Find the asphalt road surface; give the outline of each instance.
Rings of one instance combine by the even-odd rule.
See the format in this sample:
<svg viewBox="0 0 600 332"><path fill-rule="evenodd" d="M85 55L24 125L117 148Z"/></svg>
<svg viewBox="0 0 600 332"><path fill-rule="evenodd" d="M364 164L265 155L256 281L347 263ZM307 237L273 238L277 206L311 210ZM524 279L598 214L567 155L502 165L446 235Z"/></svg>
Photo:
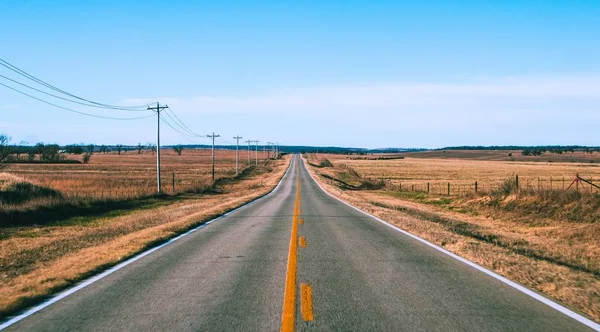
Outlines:
<svg viewBox="0 0 600 332"><path fill-rule="evenodd" d="M346 331L585 331L590 329L556 310L463 263L382 224L326 195L311 178L299 157L294 157L290 169L275 192L269 196L243 208L144 257L8 327L8 331L272 331L285 330Z"/></svg>

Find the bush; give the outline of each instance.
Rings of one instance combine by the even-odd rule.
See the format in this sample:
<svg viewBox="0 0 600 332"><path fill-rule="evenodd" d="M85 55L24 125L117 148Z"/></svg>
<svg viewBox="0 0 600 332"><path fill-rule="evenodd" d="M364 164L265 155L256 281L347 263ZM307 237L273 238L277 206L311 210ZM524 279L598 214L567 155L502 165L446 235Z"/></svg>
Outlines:
<svg viewBox="0 0 600 332"><path fill-rule="evenodd" d="M89 163L91 157L91 153L89 152L87 152L83 154L82 159L83 163L85 164Z"/></svg>
<svg viewBox="0 0 600 332"><path fill-rule="evenodd" d="M494 191L494 194L498 196L498 195L502 196L503 195L509 195L517 191L518 189L517 184L515 179L507 179L500 185L498 189Z"/></svg>

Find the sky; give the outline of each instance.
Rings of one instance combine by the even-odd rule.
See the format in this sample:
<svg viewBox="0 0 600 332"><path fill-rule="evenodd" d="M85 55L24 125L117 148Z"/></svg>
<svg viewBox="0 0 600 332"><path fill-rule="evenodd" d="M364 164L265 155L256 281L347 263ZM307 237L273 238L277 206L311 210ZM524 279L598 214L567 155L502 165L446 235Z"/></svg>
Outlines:
<svg viewBox="0 0 600 332"><path fill-rule="evenodd" d="M202 136L214 132L221 136L217 143L235 143L234 136L289 145L364 147L416 147L433 148L462 145L600 145L600 1L558 1L440 1L260 1L74 1L1 0L0 5L0 58L35 76L70 93L105 104L136 105L155 102L166 103L188 128ZM118 121L85 116L53 107L0 86L0 132L11 136L14 142L129 144L150 142L156 139L156 116L138 120ZM0 82L62 106L88 113L111 117L132 117L140 113L84 107L40 94L0 77ZM183 136L163 124L161 128L161 144L210 143L207 138ZM33 82L0 66L0 75L40 88Z"/></svg>

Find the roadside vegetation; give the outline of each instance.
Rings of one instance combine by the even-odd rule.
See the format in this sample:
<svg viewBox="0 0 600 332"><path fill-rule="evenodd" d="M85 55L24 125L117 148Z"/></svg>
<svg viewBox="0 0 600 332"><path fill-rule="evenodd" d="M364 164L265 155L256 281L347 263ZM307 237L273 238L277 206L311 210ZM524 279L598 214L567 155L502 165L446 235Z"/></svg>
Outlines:
<svg viewBox="0 0 600 332"><path fill-rule="evenodd" d="M562 180L562 174L590 172L590 177L600 178L600 171L585 164L522 163L463 159L453 160L431 159L378 160L364 158L356 159L352 156L318 155L304 155L313 164L318 164L318 160L327 158L333 166L325 168L309 167L328 191L344 200L397 226L527 286L542 292L588 315L596 320L600 320L600 211L600 194L587 187L562 190L562 184L552 190L523 185L525 178L549 173ZM449 181L455 186L460 181L470 181L476 177L495 184L475 193L472 189L465 193L439 194L433 190L434 184L439 182L444 190ZM359 183L379 179L381 187L360 189ZM523 175L520 189L516 184L515 172ZM430 192L423 186L424 180L429 180ZM486 152L478 151L480 157Z"/></svg>

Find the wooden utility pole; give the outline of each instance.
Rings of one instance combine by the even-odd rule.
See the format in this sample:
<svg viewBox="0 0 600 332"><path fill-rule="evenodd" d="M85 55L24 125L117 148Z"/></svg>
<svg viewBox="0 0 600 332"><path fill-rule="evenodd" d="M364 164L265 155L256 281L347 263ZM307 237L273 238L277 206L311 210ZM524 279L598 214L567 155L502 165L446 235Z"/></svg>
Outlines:
<svg viewBox="0 0 600 332"><path fill-rule="evenodd" d="M214 149L215 143L214 145L215 139L216 138L221 136L219 135L215 135L214 131L212 135L207 135L208 138L212 138L212 155L211 153L212 159L212 178L214 181L215 177L215 158Z"/></svg>
<svg viewBox="0 0 600 332"><path fill-rule="evenodd" d="M257 140L254 140L255 144L255 165L258 166L258 143L261 141Z"/></svg>
<svg viewBox="0 0 600 332"><path fill-rule="evenodd" d="M162 192L161 185L161 174L160 170L161 166L160 161L160 114L161 110L168 108L168 105L160 106L161 105L157 102L155 107L147 107L147 111L148 110L156 111L157 115L157 148L156 146L157 152L157 190L159 194Z"/></svg>
<svg viewBox="0 0 600 332"><path fill-rule="evenodd" d="M243 138L243 137L239 136L239 135L232 138L236 139L236 176L239 175L239 140Z"/></svg>
<svg viewBox="0 0 600 332"><path fill-rule="evenodd" d="M247 140L244 142L248 143L248 166L250 166L250 152L251 148L250 144L254 141L250 140Z"/></svg>
<svg viewBox="0 0 600 332"><path fill-rule="evenodd" d="M268 152L267 154L268 158L271 158L272 151L272 147L274 143L270 142L267 142L267 146L268 146L267 150Z"/></svg>

